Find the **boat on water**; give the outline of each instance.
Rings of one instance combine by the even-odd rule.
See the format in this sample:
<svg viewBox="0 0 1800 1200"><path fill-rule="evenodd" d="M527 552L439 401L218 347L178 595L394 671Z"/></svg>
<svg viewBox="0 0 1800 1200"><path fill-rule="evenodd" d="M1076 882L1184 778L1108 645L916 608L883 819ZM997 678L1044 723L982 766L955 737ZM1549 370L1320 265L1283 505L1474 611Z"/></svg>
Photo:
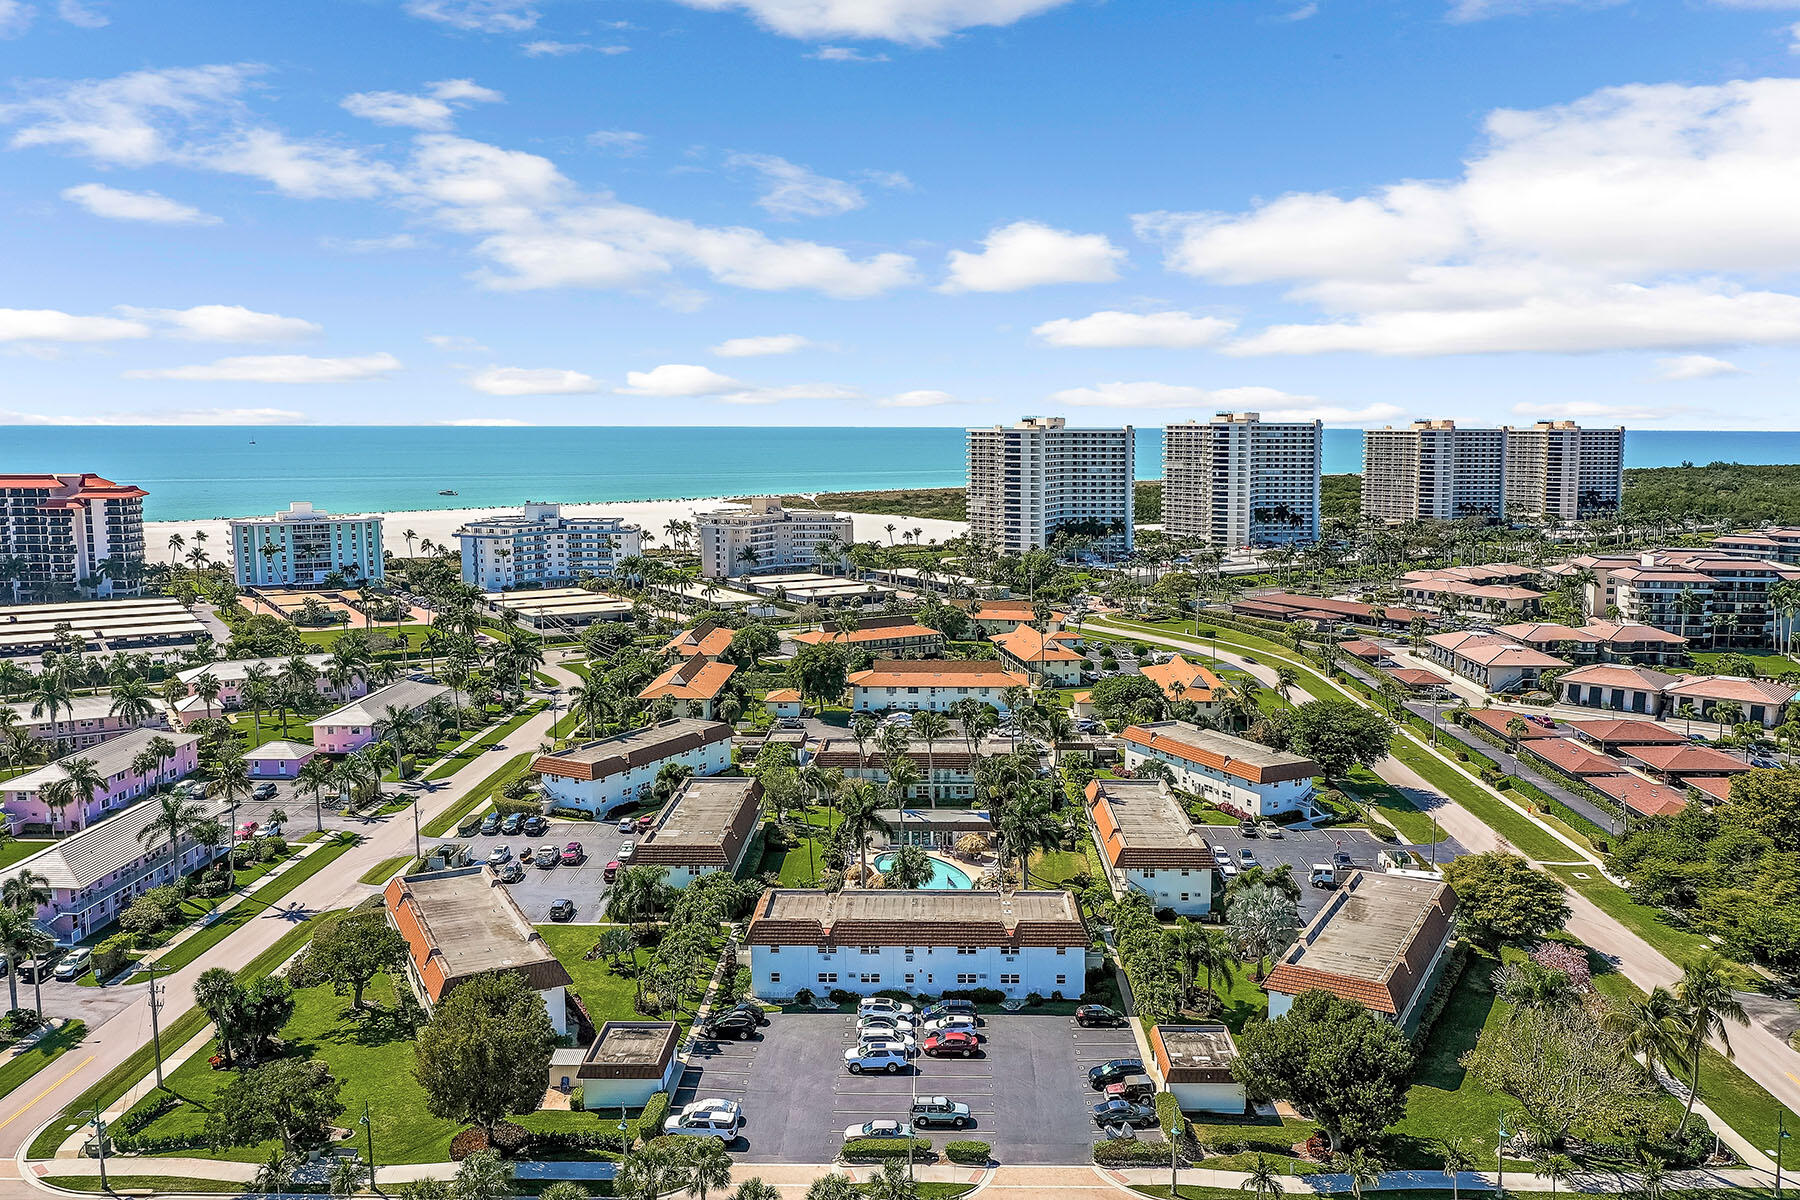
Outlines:
<svg viewBox="0 0 1800 1200"><path fill-rule="evenodd" d="M437 494L441 496L455 496L459 494L455 489L440 489Z"/></svg>

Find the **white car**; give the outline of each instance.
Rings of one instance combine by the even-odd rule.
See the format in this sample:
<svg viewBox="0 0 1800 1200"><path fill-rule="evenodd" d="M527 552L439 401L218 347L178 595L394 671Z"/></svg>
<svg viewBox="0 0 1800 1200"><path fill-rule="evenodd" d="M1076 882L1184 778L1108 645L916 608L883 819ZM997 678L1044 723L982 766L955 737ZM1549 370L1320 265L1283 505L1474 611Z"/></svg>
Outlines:
<svg viewBox="0 0 1800 1200"><path fill-rule="evenodd" d="M620 846L618 853L618 857L619 861L628 861L634 856L636 847L635 840L625 840Z"/></svg>
<svg viewBox="0 0 1800 1200"><path fill-rule="evenodd" d="M845 1142L865 1138L904 1138L913 1136L913 1128L910 1123L893 1120L878 1120L848 1127L844 1132Z"/></svg>
<svg viewBox="0 0 1800 1200"><path fill-rule="evenodd" d="M917 1022L914 1017L882 1014L872 1014L859 1017L857 1024L859 1030L874 1028L888 1028L911 1032L916 1026Z"/></svg>
<svg viewBox="0 0 1800 1200"><path fill-rule="evenodd" d="M858 1008L859 1017L881 1014L910 1017L916 1012L915 1008L910 1004L884 997L869 997L860 1001Z"/></svg>
<svg viewBox="0 0 1800 1200"><path fill-rule="evenodd" d="M977 1029L977 1024L974 1018L958 1014L950 1014L931 1019L924 1024L924 1032L928 1034L937 1032L960 1031L975 1033Z"/></svg>
<svg viewBox="0 0 1800 1200"><path fill-rule="evenodd" d="M917 1054L917 1039L909 1034L896 1035L885 1033L870 1033L859 1037L859 1048L864 1050L890 1048L901 1050L909 1056Z"/></svg>
<svg viewBox="0 0 1800 1200"><path fill-rule="evenodd" d="M1228 861L1230 857L1230 851L1224 846L1215 844L1209 847L1216 860L1221 862Z"/></svg>
<svg viewBox="0 0 1800 1200"><path fill-rule="evenodd" d="M668 1117L664 1123L663 1131L665 1135L714 1137L728 1143L737 1138L740 1113L735 1105L704 1109L695 1104L689 1104L679 1114Z"/></svg>
<svg viewBox="0 0 1800 1200"><path fill-rule="evenodd" d="M883 1072L895 1074L907 1069L910 1064L904 1049L866 1048L859 1046L845 1050L843 1057L847 1070L853 1074L868 1072Z"/></svg>
<svg viewBox="0 0 1800 1200"><path fill-rule="evenodd" d="M616 827L619 833L631 833L635 831L636 824L634 818L628 816L620 819Z"/></svg>
<svg viewBox="0 0 1800 1200"><path fill-rule="evenodd" d="M721 1098L706 1098L692 1101L672 1114L673 1117L683 1118L691 1114L698 1114L710 1112L729 1114L737 1123L742 1124L742 1111L738 1101Z"/></svg>

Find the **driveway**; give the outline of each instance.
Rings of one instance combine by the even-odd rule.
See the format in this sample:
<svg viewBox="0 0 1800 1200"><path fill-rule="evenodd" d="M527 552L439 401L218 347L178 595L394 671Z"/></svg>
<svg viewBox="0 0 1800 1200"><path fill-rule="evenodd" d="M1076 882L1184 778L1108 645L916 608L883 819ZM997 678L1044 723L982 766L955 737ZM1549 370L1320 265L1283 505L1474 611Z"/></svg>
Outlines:
<svg viewBox="0 0 1800 1200"><path fill-rule="evenodd" d="M549 922L549 908L556 899L567 898L576 904L575 924L602 922L607 886L602 875L606 863L617 859L620 845L631 836L618 831L615 824L551 819L548 831L537 838L476 835L466 840L471 848L472 861L483 862L494 847L507 846L516 861L527 848L534 850L549 843L559 850L572 841L579 842L587 854L580 866L557 865L548 869L539 868L534 862L524 864L524 878L506 886L529 920L535 924Z"/></svg>
<svg viewBox="0 0 1800 1200"><path fill-rule="evenodd" d="M964 1138L988 1141L998 1162L1023 1165L1086 1162L1097 1134L1091 1113L1098 1096L1086 1085L1088 1068L1113 1058L1139 1056L1130 1029L1081 1029L1069 1015L995 1014L983 1018L984 1054L973 1059L918 1058L912 1071L897 1075L852 1075L843 1067L842 1052L856 1042L850 1014L777 1013L756 1039L744 1042L699 1042L674 1097L677 1105L705 1096L740 1100L747 1118L742 1140L731 1148L743 1162L831 1162L841 1149L845 1127L877 1119L906 1119L913 1096L943 1095L968 1105L974 1123L962 1133L947 1128L925 1131L940 1152L947 1141Z"/></svg>

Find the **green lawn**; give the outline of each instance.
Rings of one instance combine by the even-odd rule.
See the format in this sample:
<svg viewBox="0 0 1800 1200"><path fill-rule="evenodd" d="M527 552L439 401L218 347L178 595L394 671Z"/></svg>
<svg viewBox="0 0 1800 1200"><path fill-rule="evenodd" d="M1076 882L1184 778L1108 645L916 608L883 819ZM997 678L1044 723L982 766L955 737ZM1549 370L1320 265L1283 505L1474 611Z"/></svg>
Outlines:
<svg viewBox="0 0 1800 1200"><path fill-rule="evenodd" d="M1785 674L1800 672L1800 662L1790 657L1772 653L1739 653L1730 655L1734 657L1743 657L1751 660L1759 677L1767 679L1775 679ZM1696 652L1691 655L1694 665L1700 673L1716 673L1719 669L1719 660L1726 655L1722 652Z"/></svg>
<svg viewBox="0 0 1800 1200"><path fill-rule="evenodd" d="M8 1095L22 1083L46 1067L68 1050L78 1045L85 1039L87 1029L83 1021L75 1020L55 1032L45 1035L28 1050L9 1060L0 1069L0 1097Z"/></svg>
<svg viewBox="0 0 1800 1200"><path fill-rule="evenodd" d="M443 1161L448 1156L449 1140L463 1126L428 1113L425 1093L413 1076L414 1044L410 1031L393 1020L395 997L391 978L383 975L372 982L364 996L372 1011L359 1014L328 985L296 991L294 1015L280 1032L290 1055L323 1061L344 1084L341 1096L347 1111L340 1123L352 1123L367 1101L373 1122L376 1159L381 1164ZM213 1051L210 1044L167 1075L167 1088L187 1102L152 1121L143 1132L147 1137L199 1136L209 1107L236 1075L232 1071L214 1071L206 1061ZM263 1161L274 1142L251 1147L223 1147L215 1153L204 1147L168 1152L175 1156L214 1157L241 1162Z"/></svg>
<svg viewBox="0 0 1800 1200"><path fill-rule="evenodd" d="M179 968L194 961L233 932L266 913L279 901L360 841L359 835L341 834L335 842L309 852L300 863L253 893L213 923L190 937L156 960L160 967ZM143 982L142 978L135 976L127 982Z"/></svg>
<svg viewBox="0 0 1800 1200"><path fill-rule="evenodd" d="M633 977L618 971L605 957L588 960L583 957L610 925L545 925L536 926L546 944L568 971L573 981L573 986L595 1023L611 1019L642 1019L632 1004L636 990ZM633 958L640 967L652 957L647 950L637 949Z"/></svg>
<svg viewBox="0 0 1800 1200"><path fill-rule="evenodd" d="M0 871L52 845L54 841L46 840L9 839L0 844Z"/></svg>
<svg viewBox="0 0 1800 1200"><path fill-rule="evenodd" d="M505 722L459 748L427 773L426 780L444 779L454 774L480 755L492 751L546 706L541 702L534 702L527 705Z"/></svg>
<svg viewBox="0 0 1800 1200"><path fill-rule="evenodd" d="M1496 962L1471 954L1468 963L1418 1059L1413 1085L1408 1092L1406 1116L1387 1132L1389 1159L1398 1166L1442 1168L1434 1143L1439 1140L1455 1143L1471 1156L1480 1170L1495 1168L1495 1143L1500 1117L1511 1102L1489 1091L1459 1065L1458 1058L1474 1047L1484 1028L1504 1020L1508 1007L1496 1002L1489 980Z"/></svg>
<svg viewBox="0 0 1800 1200"><path fill-rule="evenodd" d="M227 1181L160 1175L123 1174L108 1172L109 1187L112 1192L141 1191L180 1194L212 1193L223 1194L243 1194L244 1185ZM98 1176L47 1175L42 1179L49 1186L71 1191L100 1193L101 1189Z"/></svg>
<svg viewBox="0 0 1800 1200"><path fill-rule="evenodd" d="M511 757L461 799L425 824L422 831L425 836L441 837L451 832L464 817L498 793L505 785L524 773L534 755L530 750Z"/></svg>
<svg viewBox="0 0 1800 1200"><path fill-rule="evenodd" d="M285 724L280 719L279 714L269 711L263 712L259 722L251 713L239 713L231 718L231 725L243 740L246 749L253 749L270 741L287 740L310 745L312 741L312 732L309 723L313 715L289 710Z"/></svg>
<svg viewBox="0 0 1800 1200"><path fill-rule="evenodd" d="M359 878L359 882L366 884L384 884L400 869L412 860L411 854L404 854L386 859L372 867Z"/></svg>
<svg viewBox="0 0 1800 1200"><path fill-rule="evenodd" d="M1258 1116L1236 1118L1210 1115L1204 1119L1190 1121L1189 1126L1196 1139L1211 1151L1205 1165L1225 1169L1243 1169L1239 1161L1247 1162L1258 1154L1266 1155L1275 1166L1286 1174L1311 1173L1318 1168L1293 1157L1290 1149L1315 1134L1318 1128L1312 1121Z"/></svg>
<svg viewBox="0 0 1800 1200"><path fill-rule="evenodd" d="M1222 1021L1235 1033L1240 1032L1251 1019L1265 1019L1267 1011L1267 995L1254 977L1254 964L1233 964L1229 978L1214 981L1213 989L1225 1005Z"/></svg>
<svg viewBox="0 0 1800 1200"><path fill-rule="evenodd" d="M301 640L328 650L348 631L368 629L382 634L395 644L393 648L384 652L384 656L398 656L398 639L395 628L392 624L365 626L357 621L348 627L299 628ZM432 627L422 624L403 624L399 630L399 635L405 637L411 650L421 650L426 633Z"/></svg>
<svg viewBox="0 0 1800 1200"><path fill-rule="evenodd" d="M806 809L799 815L805 827L814 832L797 839L796 845L783 849L765 849L759 872L763 874L773 873L779 877L779 885L786 888L809 888L817 885L818 873L825 868L825 846L838 822L836 811L827 808Z"/></svg>
<svg viewBox="0 0 1800 1200"><path fill-rule="evenodd" d="M1356 766L1340 790L1370 806L1408 841L1417 844L1426 844L1441 838L1441 831L1431 816L1419 810L1401 793L1365 767Z"/></svg>

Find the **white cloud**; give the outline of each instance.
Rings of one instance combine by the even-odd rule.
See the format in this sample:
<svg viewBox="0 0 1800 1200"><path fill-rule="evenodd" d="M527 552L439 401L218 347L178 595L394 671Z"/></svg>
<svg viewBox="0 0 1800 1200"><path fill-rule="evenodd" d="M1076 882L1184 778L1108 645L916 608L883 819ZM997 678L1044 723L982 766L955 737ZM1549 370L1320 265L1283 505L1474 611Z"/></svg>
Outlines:
<svg viewBox="0 0 1800 1200"><path fill-rule="evenodd" d="M1655 378L1668 381L1684 381L1708 378L1723 375L1744 373L1743 369L1728 361L1714 357L1696 354L1661 358L1656 360Z"/></svg>
<svg viewBox="0 0 1800 1200"><path fill-rule="evenodd" d="M878 399L875 403L879 407L909 408L932 407L957 403L956 398L950 393L938 390L920 389L900 393Z"/></svg>
<svg viewBox="0 0 1800 1200"><path fill-rule="evenodd" d="M1787 30L1790 39L1789 50L1792 53L1800 54L1800 23L1796 23Z"/></svg>
<svg viewBox="0 0 1800 1200"><path fill-rule="evenodd" d="M860 390L850 386L828 383L810 383L754 388L718 395L717 399L723 403L743 405L771 404L791 400L855 400L864 397Z"/></svg>
<svg viewBox="0 0 1800 1200"><path fill-rule="evenodd" d="M468 380L469 386L478 391L497 396L561 395L591 393L600 390L599 382L587 374L567 369L490 367L471 376Z"/></svg>
<svg viewBox="0 0 1800 1200"><path fill-rule="evenodd" d="M412 234L399 233L385 236L359 238L321 237L318 242L323 248L343 252L360 254L388 252L418 248L422 243Z"/></svg>
<svg viewBox="0 0 1800 1200"><path fill-rule="evenodd" d="M504 94L496 90L480 85L467 78L457 78L431 82L426 85L430 95L440 100L453 103L497 103L504 101Z"/></svg>
<svg viewBox="0 0 1800 1200"><path fill-rule="evenodd" d="M712 347L709 352L718 357L755 357L787 354L812 347L813 343L805 336L794 334L740 337L728 339Z"/></svg>
<svg viewBox="0 0 1800 1200"><path fill-rule="evenodd" d="M220 218L152 191L139 192L115 188L97 182L68 187L61 192L62 197L94 215L108 219L166 224L210 225L220 223Z"/></svg>
<svg viewBox="0 0 1800 1200"><path fill-rule="evenodd" d="M428 84L426 95L386 91L356 93L346 96L340 106L353 115L384 125L409 127L442 132L452 126L455 109L471 103L491 103L503 100L503 94L465 79L452 79Z"/></svg>
<svg viewBox="0 0 1800 1200"><path fill-rule="evenodd" d="M128 370L122 376L131 379L161 379L190 381L292 384L347 383L384 377L401 368L401 362L391 354L378 353L359 357L327 358L297 355L245 356L223 358L208 364L195 364L175 367Z"/></svg>
<svg viewBox="0 0 1800 1200"><path fill-rule="evenodd" d="M1065 389L1051 394L1051 401L1069 406L1132 409L1182 408L1209 411L1256 411L1270 421L1304 421L1319 420L1336 425L1356 425L1396 419L1405 411L1391 404L1374 404L1355 410L1320 404L1317 397L1293 394L1260 385L1215 389L1148 381L1100 383L1090 388Z"/></svg>
<svg viewBox="0 0 1800 1200"><path fill-rule="evenodd" d="M1800 297L1747 285L1800 270L1800 224L1793 221L1791 198L1800 188L1800 79L1760 79L1705 87L1634 85L1604 89L1569 104L1533 111L1495 110L1485 121L1486 137L1454 180L1400 182L1348 199L1322 192L1284 196L1243 213L1151 213L1136 218L1139 233L1164 240L1169 268L1226 284L1286 282L1289 299L1320 311L1320 322L1276 325L1224 347L1230 354L1347 352L1401 355L1693 348L1800 341Z"/></svg>
<svg viewBox="0 0 1800 1200"><path fill-rule="evenodd" d="M627 373L627 386L616 390L622 394L668 398L713 395L744 390L745 384L700 365L663 364L647 372L632 371Z"/></svg>
<svg viewBox="0 0 1800 1200"><path fill-rule="evenodd" d="M587 44L554 41L548 40L540 40L522 44L521 49L526 55L534 57L552 56L557 57L575 54L592 48Z"/></svg>
<svg viewBox="0 0 1800 1200"><path fill-rule="evenodd" d="M893 190L910 191L915 188L912 181L904 172L874 169L865 169L857 173L860 177L877 186Z"/></svg>
<svg viewBox="0 0 1800 1200"><path fill-rule="evenodd" d="M1452 0L1446 17L1452 22L1465 23L1503 16L1520 15L1540 10L1576 7L1604 7L1621 2L1621 0Z"/></svg>
<svg viewBox="0 0 1800 1200"><path fill-rule="evenodd" d="M489 348L473 338L463 335L432 335L424 335L424 340L437 349L449 352L487 352Z"/></svg>
<svg viewBox="0 0 1800 1200"><path fill-rule="evenodd" d="M1082 318L1063 318L1042 323L1033 329L1034 334L1051 346L1079 348L1130 348L1144 347L1189 348L1211 345L1221 341L1236 328L1236 322L1214 317L1203 317L1180 311L1167 311L1141 314L1116 311L1101 311Z"/></svg>
<svg viewBox="0 0 1800 1200"><path fill-rule="evenodd" d="M849 47L829 45L822 45L815 51L805 57L828 62L881 63L891 61L888 55L879 53L871 54Z"/></svg>
<svg viewBox="0 0 1800 1200"><path fill-rule="evenodd" d="M151 328L142 321L96 316L78 316L55 310L0 309L0 342L32 341L47 342L100 342L150 337Z"/></svg>
<svg viewBox="0 0 1800 1200"><path fill-rule="evenodd" d="M984 239L982 253L951 250L948 259L948 277L939 290L948 291L1008 292L1048 284L1076 282L1104 282L1118 278L1117 265L1126 255L1103 235L1070 233L1033 221L1021 221L992 230Z"/></svg>
<svg viewBox="0 0 1800 1200"><path fill-rule="evenodd" d="M802 40L835 37L876 38L917 45L929 45L952 33L976 26L1005 26L1060 5L1066 0L681 0L692 7L713 11L742 9L767 29Z"/></svg>
<svg viewBox="0 0 1800 1200"><path fill-rule="evenodd" d="M96 11L81 0L58 0L57 11L59 18L65 22L83 28L101 28L110 24L110 18L103 13Z"/></svg>
<svg viewBox="0 0 1800 1200"><path fill-rule="evenodd" d="M863 207L866 201L860 190L850 183L818 174L810 169L777 156L739 153L728 157L728 165L747 168L759 174L767 190L755 203L774 216L785 218L840 215Z"/></svg>
<svg viewBox="0 0 1800 1200"><path fill-rule="evenodd" d="M1290 11L1280 15L1278 19L1285 22L1298 22L1307 20L1317 15L1319 8L1319 4L1310 2L1301 5Z"/></svg>
<svg viewBox="0 0 1800 1200"><path fill-rule="evenodd" d="M1629 405L1613 405L1595 402L1572 401L1568 402L1536 402L1515 404L1511 409L1517 415L1552 419L1629 421L1660 420L1687 410L1679 406L1660 407Z"/></svg>
<svg viewBox="0 0 1800 1200"><path fill-rule="evenodd" d="M0 424L62 426L218 425L282 425L304 423L309 419L305 413L273 408L201 408L195 409L120 412L92 415L48 415L0 410Z"/></svg>
<svg viewBox="0 0 1800 1200"><path fill-rule="evenodd" d="M588 134L588 145L623 156L633 156L642 152L648 139L646 135L640 132L625 130L602 130Z"/></svg>
<svg viewBox="0 0 1800 1200"><path fill-rule="evenodd" d="M237 305L203 305L181 310L120 306L119 313L130 318L157 323L171 336L185 340L235 342L285 341L319 335L323 330L317 324L303 319L258 312Z"/></svg>
<svg viewBox="0 0 1800 1200"><path fill-rule="evenodd" d="M404 8L410 15L468 32L505 33L522 32L535 26L540 16L531 0L406 0Z"/></svg>
<svg viewBox="0 0 1800 1200"><path fill-rule="evenodd" d="M21 36L29 27L35 15L35 9L21 0L0 0L0 40Z"/></svg>

